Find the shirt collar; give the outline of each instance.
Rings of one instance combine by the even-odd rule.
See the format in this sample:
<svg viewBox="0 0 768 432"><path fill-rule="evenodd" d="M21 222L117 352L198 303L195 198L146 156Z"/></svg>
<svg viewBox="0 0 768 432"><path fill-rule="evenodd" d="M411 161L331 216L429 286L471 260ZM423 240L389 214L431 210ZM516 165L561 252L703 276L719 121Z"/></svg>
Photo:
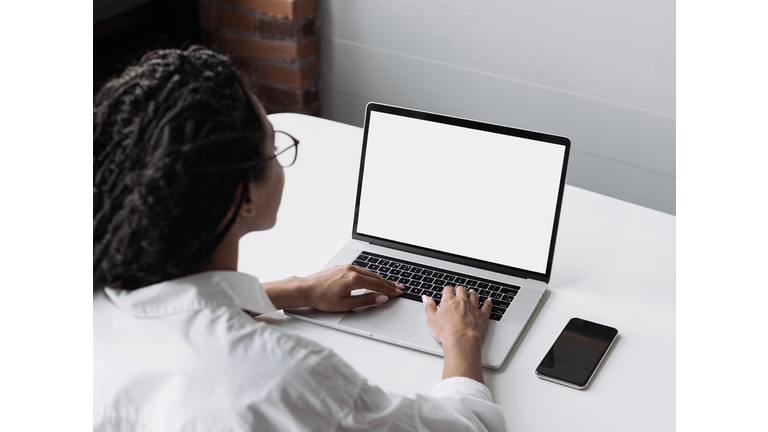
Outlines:
<svg viewBox="0 0 768 432"><path fill-rule="evenodd" d="M106 287L104 292L121 309L134 316L141 317L152 317L185 312L218 306L230 306L258 313L268 313L277 311L258 280L253 276L233 271L208 271L171 280L133 290L125 290Z"/></svg>

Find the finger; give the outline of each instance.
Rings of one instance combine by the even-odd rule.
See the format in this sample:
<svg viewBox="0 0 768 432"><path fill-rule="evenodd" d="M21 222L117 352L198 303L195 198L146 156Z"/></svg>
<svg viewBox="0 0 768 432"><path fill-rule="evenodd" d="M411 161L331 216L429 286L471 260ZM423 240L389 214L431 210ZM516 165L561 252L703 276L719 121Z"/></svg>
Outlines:
<svg viewBox="0 0 768 432"><path fill-rule="evenodd" d="M441 343L440 339L435 333L433 326L435 318L437 311L437 306L434 300L428 296L422 294L422 300L425 306L425 312L427 319L427 321L430 332L435 339L436 340Z"/></svg>
<svg viewBox="0 0 768 432"><path fill-rule="evenodd" d="M466 287L462 285L458 285L456 288L456 296L459 297L467 297L467 292Z"/></svg>
<svg viewBox="0 0 768 432"><path fill-rule="evenodd" d="M387 280L377 275L375 275L379 278L371 277L370 278L366 275L361 275L361 276L369 279L365 281L366 285L366 288L370 290L377 291L390 296L398 296L402 293L403 285L398 283Z"/></svg>
<svg viewBox="0 0 768 432"><path fill-rule="evenodd" d="M353 282L357 288L364 288L373 291L377 291L390 296L398 296L402 293L403 285L384 279L380 275L373 273L373 275L368 275L372 272L363 273L358 271Z"/></svg>
<svg viewBox="0 0 768 432"><path fill-rule="evenodd" d="M455 296L455 291L454 287L450 285L446 285L443 289L443 298L442 296L443 301L449 300L453 300Z"/></svg>
<svg viewBox="0 0 768 432"><path fill-rule="evenodd" d="M425 311L428 319L429 319L433 318L437 311L437 306L433 299L428 296L424 295L422 295L422 300L425 306Z"/></svg>
<svg viewBox="0 0 768 432"><path fill-rule="evenodd" d="M480 309L480 315L485 317L487 319L489 318L492 310L492 300L489 298L487 298Z"/></svg>
<svg viewBox="0 0 768 432"><path fill-rule="evenodd" d="M387 296L380 293L366 293L366 294L350 296L345 298L344 303L348 310L354 309L360 307L373 305L385 302L389 299Z"/></svg>
<svg viewBox="0 0 768 432"><path fill-rule="evenodd" d="M374 271L362 268L355 265L348 265L349 270L354 271L354 272L365 276L369 276L377 279L386 280L386 278L375 272Z"/></svg>
<svg viewBox="0 0 768 432"><path fill-rule="evenodd" d="M469 289L468 293L468 297L470 304L475 305L476 308L479 304L479 296L475 290L473 289Z"/></svg>

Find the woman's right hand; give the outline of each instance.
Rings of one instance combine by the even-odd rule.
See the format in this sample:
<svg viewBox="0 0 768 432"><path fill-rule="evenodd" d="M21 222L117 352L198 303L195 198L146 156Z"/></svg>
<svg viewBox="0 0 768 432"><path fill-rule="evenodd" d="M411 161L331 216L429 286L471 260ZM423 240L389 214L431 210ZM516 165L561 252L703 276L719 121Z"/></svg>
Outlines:
<svg viewBox="0 0 768 432"><path fill-rule="evenodd" d="M427 323L433 335L443 346L445 361L443 379L455 376L465 376L483 382L480 354L480 346L487 329L492 308L492 301L488 298L478 310L479 296L474 290L467 291L466 287L462 286L455 287L447 286L443 289L442 299L439 310L433 299L423 296L427 318Z"/></svg>

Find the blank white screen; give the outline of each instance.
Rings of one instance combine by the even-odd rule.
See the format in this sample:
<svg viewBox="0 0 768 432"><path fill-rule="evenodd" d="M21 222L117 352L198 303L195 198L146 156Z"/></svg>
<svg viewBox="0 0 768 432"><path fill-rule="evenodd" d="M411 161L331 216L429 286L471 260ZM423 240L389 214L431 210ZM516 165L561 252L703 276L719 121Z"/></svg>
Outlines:
<svg viewBox="0 0 768 432"><path fill-rule="evenodd" d="M565 146L372 111L370 116L357 227L358 233L545 274L561 176Z"/></svg>

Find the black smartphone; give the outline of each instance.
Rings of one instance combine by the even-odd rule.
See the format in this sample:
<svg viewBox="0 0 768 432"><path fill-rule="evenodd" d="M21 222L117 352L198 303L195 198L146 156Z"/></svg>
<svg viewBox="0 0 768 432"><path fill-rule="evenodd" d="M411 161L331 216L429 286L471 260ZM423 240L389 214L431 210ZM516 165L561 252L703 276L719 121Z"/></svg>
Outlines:
<svg viewBox="0 0 768 432"><path fill-rule="evenodd" d="M598 367L618 335L617 329L578 318L572 318L567 324L535 371L536 375L540 378L578 389L584 389L589 383Z"/></svg>

